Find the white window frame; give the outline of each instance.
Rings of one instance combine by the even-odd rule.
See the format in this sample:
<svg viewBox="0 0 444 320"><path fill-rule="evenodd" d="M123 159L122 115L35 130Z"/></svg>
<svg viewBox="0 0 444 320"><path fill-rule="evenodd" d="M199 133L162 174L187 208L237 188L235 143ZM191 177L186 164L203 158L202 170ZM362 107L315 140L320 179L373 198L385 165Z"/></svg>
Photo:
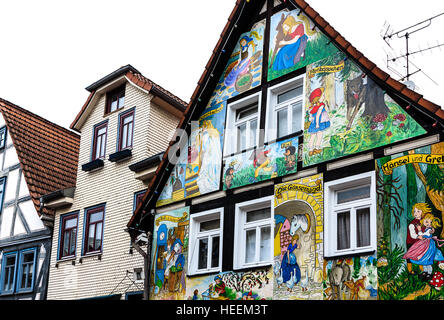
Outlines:
<svg viewBox="0 0 444 320"><path fill-rule="evenodd" d="M223 226L224 208L218 208L216 209L210 210L190 215L190 227L189 231L190 239L190 253L188 256L188 275L194 275L215 272L220 272L222 269L222 260L223 238ZM208 249L208 254L207 269L198 269L198 259L199 255L198 248L199 240L203 238L209 238ZM215 236L219 236L219 266L211 268L211 258L212 238ZM219 229L207 231L200 231L200 223L215 219L216 218L220 218L220 225Z"/></svg>
<svg viewBox="0 0 444 320"><path fill-rule="evenodd" d="M236 111L249 105L256 104L256 102L258 106L257 119L256 142L256 146L259 142L260 130L261 101L261 93L259 92L234 102L227 105L227 115L225 132L224 151L224 156L228 156L232 154L238 153L245 150L238 150L237 130L237 126L241 123L248 121L248 124L254 117L254 115L240 121L236 121ZM249 146L250 138L249 131L247 127L247 145L246 150L255 147L253 146Z"/></svg>
<svg viewBox="0 0 444 320"><path fill-rule="evenodd" d="M372 171L324 183L324 202L325 206L324 223L325 240L324 245L324 257L334 257L362 253L368 253L376 251L376 214L376 181L375 172ZM370 207L370 245L363 247L357 247L357 239L356 235L357 225L356 211L359 209ZM339 250L337 248L337 214L345 211L350 211L350 248ZM337 205L337 195L338 191L342 191L370 184L370 198L355 200Z"/></svg>
<svg viewBox="0 0 444 320"><path fill-rule="evenodd" d="M235 207L235 225L234 244L235 242L234 250L233 263L234 269L239 269L270 265L273 261L273 253L274 241L273 237L274 231L274 195L266 197L236 204ZM260 227L266 226L270 226L270 252L269 254L270 260L266 261L258 261L258 254L260 251L260 231L259 233ZM255 262L247 263L245 261L246 234L246 230L256 228L256 243ZM262 209L270 207L270 218L247 223L246 220L246 212Z"/></svg>
<svg viewBox="0 0 444 320"><path fill-rule="evenodd" d="M292 119L293 118L291 105L296 102L301 102L301 122L300 126L302 131L304 127L304 110L305 92L306 88L304 78L305 80L305 74L304 74L278 84L272 87L268 88L267 98L266 126L266 138L265 142L273 141L278 139L277 134L277 112L287 107L287 115L288 121L287 128L291 131ZM283 103L279 104L277 102L278 95L300 86L302 86L302 92L301 96L288 100ZM289 133L286 135L293 134Z"/></svg>

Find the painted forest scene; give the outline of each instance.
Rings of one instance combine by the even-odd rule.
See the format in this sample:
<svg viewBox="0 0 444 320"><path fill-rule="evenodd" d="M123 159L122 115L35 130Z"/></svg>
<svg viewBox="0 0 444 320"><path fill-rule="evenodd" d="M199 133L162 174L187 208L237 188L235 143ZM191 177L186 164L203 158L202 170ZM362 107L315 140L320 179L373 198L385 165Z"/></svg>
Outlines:
<svg viewBox="0 0 444 320"><path fill-rule="evenodd" d="M378 249L378 279L379 283L378 298L382 300L444 300L444 290L440 290L444 284L444 233L443 229L444 201L444 155L444 143L439 143L377 160L377 165Z"/></svg>
<svg viewBox="0 0 444 320"><path fill-rule="evenodd" d="M303 165L307 166L353 154L424 134L426 131L383 91L371 78L367 76L343 53L338 53L322 60L307 66L306 79L306 94L304 132L304 138Z"/></svg>

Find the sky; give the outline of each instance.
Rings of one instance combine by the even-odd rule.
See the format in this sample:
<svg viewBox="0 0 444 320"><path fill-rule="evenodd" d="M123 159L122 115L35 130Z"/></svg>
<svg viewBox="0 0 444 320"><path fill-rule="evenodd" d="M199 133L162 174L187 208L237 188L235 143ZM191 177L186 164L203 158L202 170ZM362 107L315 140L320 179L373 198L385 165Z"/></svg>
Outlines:
<svg viewBox="0 0 444 320"><path fill-rule="evenodd" d="M130 64L151 80L188 102L206 65L235 4L235 0L200 0L180 1L128 0L124 1L108 0L78 0L74 1L46 0L22 0L12 1L0 0L0 97L18 105L64 127L69 127L88 97L85 87L124 65ZM389 25L389 34L399 31L444 12L444 1L440 0L382 0L364 1L342 0L306 0L315 10L362 53L397 80L406 75L405 58L387 64L387 53L391 59L405 54L405 38L393 36L388 44L381 38ZM444 82L440 77L444 72L444 46L409 56L412 63L410 71L422 70L409 78L417 85L416 91L432 102L444 106ZM429 26L417 32L410 28L409 46L411 52L435 46L444 43L444 14L432 20ZM416 27L425 27L427 22Z"/></svg>

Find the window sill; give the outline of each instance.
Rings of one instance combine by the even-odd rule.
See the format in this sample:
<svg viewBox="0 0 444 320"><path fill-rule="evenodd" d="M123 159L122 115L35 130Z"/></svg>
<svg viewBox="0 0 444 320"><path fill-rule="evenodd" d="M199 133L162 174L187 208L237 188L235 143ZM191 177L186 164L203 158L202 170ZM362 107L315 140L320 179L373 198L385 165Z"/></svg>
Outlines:
<svg viewBox="0 0 444 320"><path fill-rule="evenodd" d="M88 172L92 171L96 169L98 169L104 166L104 162L103 159L99 159L101 158L97 159L82 165L82 170L86 172Z"/></svg>
<svg viewBox="0 0 444 320"><path fill-rule="evenodd" d="M97 260L102 260L102 251L98 251L94 252L86 253L80 257L79 262L79 263L83 263L83 259L97 257Z"/></svg>
<svg viewBox="0 0 444 320"><path fill-rule="evenodd" d="M274 264L271 262L263 262L265 263L260 263L250 264L246 265L238 266L233 267L233 271L239 272L240 271L250 271L253 269L258 269L268 267L270 267Z"/></svg>
<svg viewBox="0 0 444 320"><path fill-rule="evenodd" d="M117 162L121 161L126 160L132 156L132 150L130 149L123 149L125 150L118 151L114 153L109 155L109 159L107 159L111 162Z"/></svg>
<svg viewBox="0 0 444 320"><path fill-rule="evenodd" d="M66 263L71 262L74 266L75 264L76 256L70 256L68 257L64 257L57 260L55 264L55 267L58 268L59 264L62 263Z"/></svg>
<svg viewBox="0 0 444 320"><path fill-rule="evenodd" d="M216 268L218 269L209 269L200 271L196 271L190 272L186 275L189 277L201 276L205 275L216 274L222 272L221 268Z"/></svg>

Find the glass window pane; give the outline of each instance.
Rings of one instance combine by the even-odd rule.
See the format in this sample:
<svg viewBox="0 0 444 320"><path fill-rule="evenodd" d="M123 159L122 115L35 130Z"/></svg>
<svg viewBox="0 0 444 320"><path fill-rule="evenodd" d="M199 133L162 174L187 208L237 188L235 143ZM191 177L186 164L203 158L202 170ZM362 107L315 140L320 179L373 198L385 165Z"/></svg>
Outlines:
<svg viewBox="0 0 444 320"><path fill-rule="evenodd" d="M133 127L133 123L130 123L128 126L128 132L127 143L127 147L132 145L132 141Z"/></svg>
<svg viewBox="0 0 444 320"><path fill-rule="evenodd" d="M369 246L370 244L370 208L361 208L363 209L359 209L356 211L357 219L357 247L362 247Z"/></svg>
<svg viewBox="0 0 444 320"><path fill-rule="evenodd" d="M257 113L258 111L258 106L256 103L255 105L244 107L237 110L236 111L236 120L239 120L244 119Z"/></svg>
<svg viewBox="0 0 444 320"><path fill-rule="evenodd" d="M97 223L96 225L95 242L95 250L99 250L101 249L102 241L102 230L103 224L101 223Z"/></svg>
<svg viewBox="0 0 444 320"><path fill-rule="evenodd" d="M111 102L110 111L111 112L117 110L117 101L115 97L113 97L113 101Z"/></svg>
<svg viewBox="0 0 444 320"><path fill-rule="evenodd" d="M16 257L14 256L8 256L6 259L6 266L13 266L15 265Z"/></svg>
<svg viewBox="0 0 444 320"><path fill-rule="evenodd" d="M237 151L241 151L246 149L246 124L241 124L243 125L238 126L237 135Z"/></svg>
<svg viewBox="0 0 444 320"><path fill-rule="evenodd" d="M338 213L337 218L337 249L339 250L346 249L350 248L350 212L349 211L345 212Z"/></svg>
<svg viewBox="0 0 444 320"><path fill-rule="evenodd" d="M4 282L3 286L5 291L9 291L11 289L12 285L11 275L12 271L10 267L6 268L5 269Z"/></svg>
<svg viewBox="0 0 444 320"><path fill-rule="evenodd" d="M63 251L62 256L66 256L70 255L70 232L68 231L64 233L63 244Z"/></svg>
<svg viewBox="0 0 444 320"><path fill-rule="evenodd" d="M27 289L31 288L32 287L33 271L33 264L32 264L28 266L28 270L26 279L26 283L25 285Z"/></svg>
<svg viewBox="0 0 444 320"><path fill-rule="evenodd" d="M77 218L71 218L73 219L69 219L65 220L65 229L68 229L76 227L77 223Z"/></svg>
<svg viewBox="0 0 444 320"><path fill-rule="evenodd" d="M203 238L205 239L199 239L198 248L198 269L205 269L207 268L208 254L208 238Z"/></svg>
<svg viewBox="0 0 444 320"><path fill-rule="evenodd" d="M133 121L133 115L131 114L132 115L125 116L123 120L123 124L127 124Z"/></svg>
<svg viewBox="0 0 444 320"><path fill-rule="evenodd" d="M126 126L123 126L122 131L121 142L122 140L122 149L126 148L128 144L127 145L128 139L128 126L124 125Z"/></svg>
<svg viewBox="0 0 444 320"><path fill-rule="evenodd" d="M368 185L361 187L337 192L337 203L340 204L357 200L369 198L370 196L370 185Z"/></svg>
<svg viewBox="0 0 444 320"><path fill-rule="evenodd" d="M105 135L102 135L100 141L101 139L100 146L100 152L99 157L104 157L105 155L105 145L106 147L105 140Z"/></svg>
<svg viewBox="0 0 444 320"><path fill-rule="evenodd" d="M266 261L271 260L271 230L270 226L268 226L260 229L261 236L260 245L260 261Z"/></svg>
<svg viewBox="0 0 444 320"><path fill-rule="evenodd" d="M211 258L211 268L214 268L219 267L219 253L220 241L220 237L218 236L216 236L212 238Z"/></svg>
<svg viewBox="0 0 444 320"><path fill-rule="evenodd" d="M70 239L69 255L71 255L75 254L76 245L76 241L77 229L72 229L74 230L71 230L69 235Z"/></svg>
<svg viewBox="0 0 444 320"><path fill-rule="evenodd" d="M246 221L248 222L252 222L260 220L267 219L271 217L271 212L270 208L265 208L263 209L255 210L247 212L246 217Z"/></svg>
<svg viewBox="0 0 444 320"><path fill-rule="evenodd" d="M23 258L23 262L26 263L33 262L34 260L34 252L27 252L29 253L24 253Z"/></svg>
<svg viewBox="0 0 444 320"><path fill-rule="evenodd" d="M302 112L302 102L298 102L293 104L292 105L292 133L298 132L298 131L302 130L301 124Z"/></svg>
<svg viewBox="0 0 444 320"><path fill-rule="evenodd" d="M257 123L257 119L250 121L250 143L248 147L252 147L256 145L256 141Z"/></svg>
<svg viewBox="0 0 444 320"><path fill-rule="evenodd" d="M98 211L100 212L95 212L91 214L90 213L90 218L89 222L92 223L103 220L103 211Z"/></svg>
<svg viewBox="0 0 444 320"><path fill-rule="evenodd" d="M105 134L106 133L106 129L107 129L105 125L103 128L102 126L99 130L98 128L97 135L98 136L100 136Z"/></svg>
<svg viewBox="0 0 444 320"><path fill-rule="evenodd" d="M288 112L286 108L277 112L277 132L278 138L288 135Z"/></svg>
<svg viewBox="0 0 444 320"><path fill-rule="evenodd" d="M253 229L251 230L247 230L246 233L245 255L245 262L248 263L253 262L255 261L256 249L256 231L257 230Z"/></svg>
<svg viewBox="0 0 444 320"><path fill-rule="evenodd" d="M122 96L119 98L118 107L121 108L124 106L125 96Z"/></svg>
<svg viewBox="0 0 444 320"><path fill-rule="evenodd" d="M294 88L287 91L281 94L278 94L277 96L277 100L278 104L282 103L298 96L302 95L302 86L301 86Z"/></svg>
<svg viewBox="0 0 444 320"><path fill-rule="evenodd" d="M220 227L220 219L213 219L215 220L205 221L200 223L200 231L207 231L217 229Z"/></svg>
<svg viewBox="0 0 444 320"><path fill-rule="evenodd" d="M88 251L94 251L94 245L95 229L95 225L91 225L89 226L88 237Z"/></svg>

